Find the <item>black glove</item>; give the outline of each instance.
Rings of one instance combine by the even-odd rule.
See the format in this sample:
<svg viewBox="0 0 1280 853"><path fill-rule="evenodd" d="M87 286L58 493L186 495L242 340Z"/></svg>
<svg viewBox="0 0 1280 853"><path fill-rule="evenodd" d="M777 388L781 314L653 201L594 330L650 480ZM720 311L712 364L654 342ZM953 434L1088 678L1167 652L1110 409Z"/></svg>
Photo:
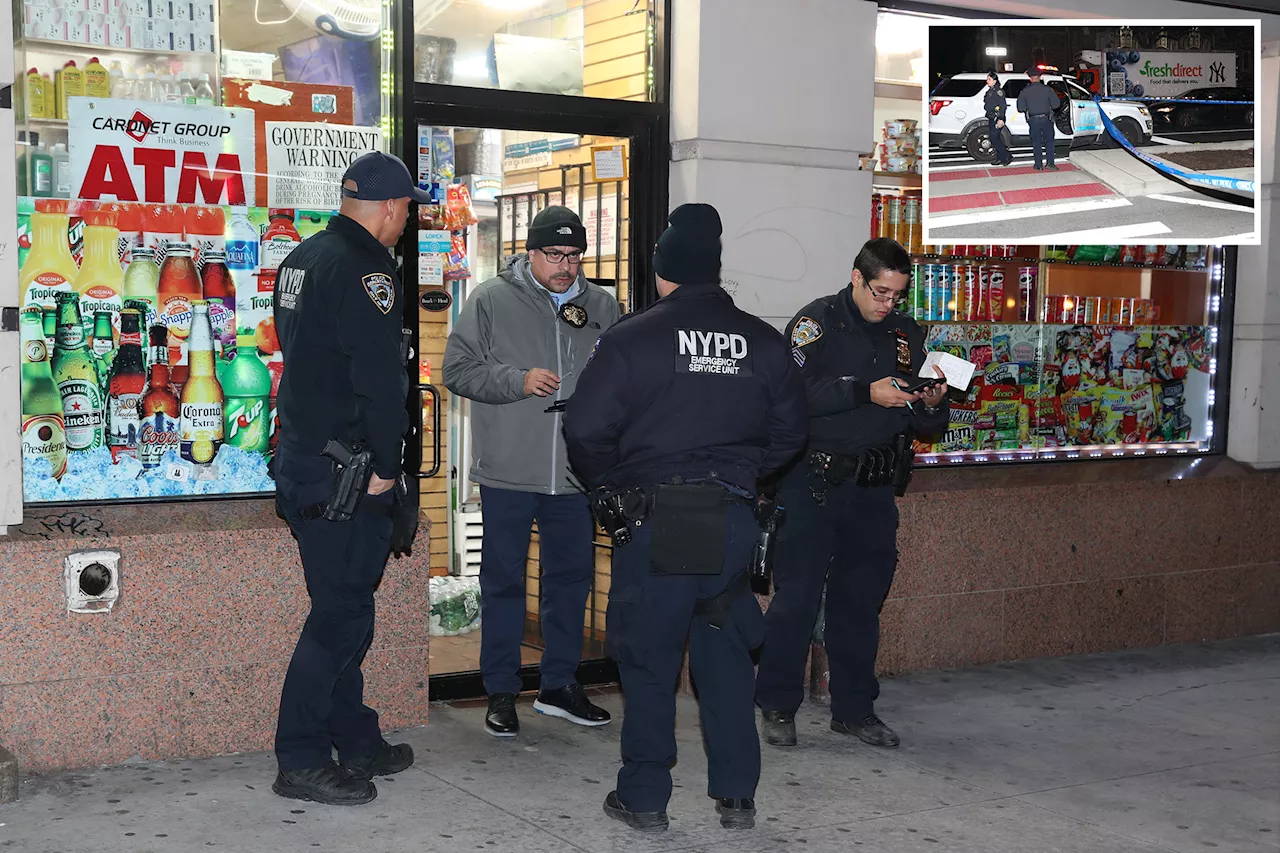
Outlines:
<svg viewBox="0 0 1280 853"><path fill-rule="evenodd" d="M416 500L409 500L406 479L403 474L398 478L396 486L395 507L392 517L391 552L397 559L403 556L410 556L413 543L419 523L419 512Z"/></svg>

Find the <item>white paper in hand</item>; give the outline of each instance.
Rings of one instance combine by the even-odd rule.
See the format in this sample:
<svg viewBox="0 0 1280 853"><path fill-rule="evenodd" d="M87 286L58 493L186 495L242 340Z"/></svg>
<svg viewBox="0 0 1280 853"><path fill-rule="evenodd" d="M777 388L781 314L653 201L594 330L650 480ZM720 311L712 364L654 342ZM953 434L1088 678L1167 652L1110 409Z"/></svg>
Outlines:
<svg viewBox="0 0 1280 853"><path fill-rule="evenodd" d="M967 390L976 368L973 363L945 352L929 352L918 376L924 378L934 378L938 375L934 369L935 365L941 368L950 387L960 390Z"/></svg>

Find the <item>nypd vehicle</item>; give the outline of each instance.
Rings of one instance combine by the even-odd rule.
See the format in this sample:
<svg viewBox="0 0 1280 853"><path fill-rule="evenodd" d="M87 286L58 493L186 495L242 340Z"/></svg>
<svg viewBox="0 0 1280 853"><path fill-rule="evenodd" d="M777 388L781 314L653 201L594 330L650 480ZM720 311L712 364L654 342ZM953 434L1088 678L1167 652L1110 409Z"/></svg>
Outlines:
<svg viewBox="0 0 1280 853"><path fill-rule="evenodd" d="M931 94L929 104L928 145L945 149L964 149L976 160L994 163L995 153L990 141L984 103L986 73L963 73L944 79ZM1061 103L1054 113L1055 147L1081 147L1097 143L1114 144L1106 132L1093 95L1074 78L1063 75L1051 66L1039 66L1043 72L1042 81L1058 94ZM1138 145L1150 141L1153 131L1151 113L1140 102L1106 101L1100 104L1106 115L1131 144ZM1025 115L1016 110L1017 97L1029 81L1026 73L998 73L1002 91L1008 102L1006 125L1011 132L1014 148L1030 146L1029 126Z"/></svg>

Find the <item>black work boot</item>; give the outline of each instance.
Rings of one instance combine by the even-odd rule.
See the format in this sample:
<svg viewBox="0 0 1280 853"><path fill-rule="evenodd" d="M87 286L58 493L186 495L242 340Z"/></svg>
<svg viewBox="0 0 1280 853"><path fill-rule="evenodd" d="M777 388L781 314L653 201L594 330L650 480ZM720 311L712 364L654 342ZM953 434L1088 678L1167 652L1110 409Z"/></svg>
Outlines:
<svg viewBox="0 0 1280 853"><path fill-rule="evenodd" d="M353 778L336 764L331 761L322 767L297 770L280 770L272 787L276 794L285 798L310 801L328 805L359 805L369 803L377 797L377 790L370 780Z"/></svg>
<svg viewBox="0 0 1280 853"><path fill-rule="evenodd" d="M899 736L891 729L875 714L871 713L854 722L847 723L833 719L831 723L831 729L838 733L854 735L865 743L874 746L890 748L897 747L900 742Z"/></svg>
<svg viewBox="0 0 1280 853"><path fill-rule="evenodd" d="M754 799L717 798L716 810L720 817L721 826L727 829L744 830L754 828L755 824L756 811Z"/></svg>
<svg viewBox="0 0 1280 853"><path fill-rule="evenodd" d="M765 743L776 746L795 746L797 742L797 737L794 712L775 711L762 709L762 726Z"/></svg>
<svg viewBox="0 0 1280 853"><path fill-rule="evenodd" d="M412 747L408 744L391 745L384 740L372 755L359 759L342 762L342 767L353 779L370 780L375 776L386 776L401 772L413 764L414 756Z"/></svg>
<svg viewBox="0 0 1280 853"><path fill-rule="evenodd" d="M575 682L561 688L541 691L534 704L535 710L540 714L562 718L581 726L594 727L602 726L611 722L611 714L590 702L583 687L579 683Z"/></svg>
<svg viewBox="0 0 1280 853"><path fill-rule="evenodd" d="M666 812L633 812L629 810L621 803L616 791L612 791L607 797L603 805L604 812L610 817L625 823L631 828L641 832L657 832L666 831L669 827L669 819Z"/></svg>
<svg viewBox="0 0 1280 853"><path fill-rule="evenodd" d="M512 693L499 693L489 697L488 709L485 719L485 728L488 733L497 737L516 737L519 732L519 722L516 710L516 695Z"/></svg>

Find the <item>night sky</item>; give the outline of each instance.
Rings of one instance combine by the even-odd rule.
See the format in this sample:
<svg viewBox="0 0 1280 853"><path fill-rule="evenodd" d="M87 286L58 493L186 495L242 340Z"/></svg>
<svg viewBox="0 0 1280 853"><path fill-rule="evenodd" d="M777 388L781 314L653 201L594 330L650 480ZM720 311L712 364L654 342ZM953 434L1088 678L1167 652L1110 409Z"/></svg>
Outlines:
<svg viewBox="0 0 1280 853"><path fill-rule="evenodd" d="M1028 66L1038 63L1054 65L1065 71L1073 64L1077 51L1118 47L1117 27L1039 26L1011 27L966 27L932 26L930 30L930 89L943 77L958 73L981 72L995 66L996 62L1013 62L1015 72L1025 71ZM1237 75L1240 87L1253 88L1253 29L1248 27L1201 27L1201 51L1238 51ZM1135 50L1154 50L1157 37L1163 28L1169 37L1171 52L1183 49L1179 43L1188 28L1182 27L1133 27ZM994 58L985 55L985 48L993 45L1007 48L1006 57Z"/></svg>

